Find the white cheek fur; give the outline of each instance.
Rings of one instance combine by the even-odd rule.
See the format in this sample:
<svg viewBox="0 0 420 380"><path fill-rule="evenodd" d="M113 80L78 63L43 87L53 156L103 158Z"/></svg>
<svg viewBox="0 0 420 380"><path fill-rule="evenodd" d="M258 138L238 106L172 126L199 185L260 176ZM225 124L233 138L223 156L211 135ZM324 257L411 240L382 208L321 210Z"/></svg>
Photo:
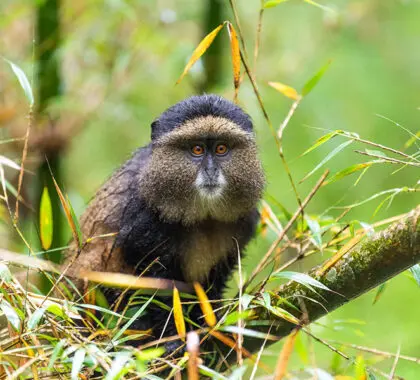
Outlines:
<svg viewBox="0 0 420 380"><path fill-rule="evenodd" d="M223 173L219 172L216 182L214 187L210 187L206 184L206 180L203 175L200 170L195 181L195 185L200 194L203 198L212 199L220 197L227 183L227 182Z"/></svg>

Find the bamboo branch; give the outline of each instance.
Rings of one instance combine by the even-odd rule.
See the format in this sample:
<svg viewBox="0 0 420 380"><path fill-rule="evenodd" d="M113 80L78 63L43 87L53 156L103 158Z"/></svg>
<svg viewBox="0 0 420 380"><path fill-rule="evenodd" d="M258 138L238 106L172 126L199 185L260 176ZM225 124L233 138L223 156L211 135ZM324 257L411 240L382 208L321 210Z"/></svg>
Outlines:
<svg viewBox="0 0 420 380"><path fill-rule="evenodd" d="M420 262L420 205L403 218L386 229L362 241L326 271L321 270L324 265L312 269L308 274L327 286L331 291L317 289L317 294L304 286L295 282L289 282L278 289L277 294L295 306L295 309L282 304L281 307L290 312L304 324L312 322L383 283L403 271ZM264 307L256 311L258 320L265 320L270 319L272 323L257 328L258 332L269 333L276 336L280 339L288 335L296 326L288 321L269 314ZM243 345L249 352L256 352L261 348L262 340L245 336ZM275 341L267 341L266 346L275 343ZM230 356L230 361L235 361L234 356Z"/></svg>

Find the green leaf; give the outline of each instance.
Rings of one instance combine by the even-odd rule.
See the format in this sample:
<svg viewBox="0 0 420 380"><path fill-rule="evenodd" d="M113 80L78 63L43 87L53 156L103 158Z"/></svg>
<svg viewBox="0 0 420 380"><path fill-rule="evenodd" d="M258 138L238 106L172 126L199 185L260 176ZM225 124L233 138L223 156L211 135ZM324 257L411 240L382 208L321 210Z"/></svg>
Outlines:
<svg viewBox="0 0 420 380"><path fill-rule="evenodd" d="M40 212L39 216L40 220L40 236L43 250L47 250L51 247L53 236L53 217L51 200L49 194L47 186L44 186L41 198L40 205Z"/></svg>
<svg viewBox="0 0 420 380"><path fill-rule="evenodd" d="M240 301L243 310L246 310L254 297L254 296L247 294L243 294Z"/></svg>
<svg viewBox="0 0 420 380"><path fill-rule="evenodd" d="M317 139L313 145L303 153L302 153L300 157L302 157L318 147L328 141L332 138L344 132L345 131L340 130L337 130L330 132L325 135L324 135Z"/></svg>
<svg viewBox="0 0 420 380"><path fill-rule="evenodd" d="M387 157L388 157L383 151L375 150L365 149L365 152L368 154L372 155L386 158Z"/></svg>
<svg viewBox="0 0 420 380"><path fill-rule="evenodd" d="M118 339L131 325L144 311L147 307L154 297L155 296L151 296L137 311L130 319L122 328L118 330L114 337L112 339L112 343L116 344L115 343Z"/></svg>
<svg viewBox="0 0 420 380"><path fill-rule="evenodd" d="M67 318L66 317L65 313L63 311L62 307L56 304L52 304L48 306L46 310L59 317L63 319Z"/></svg>
<svg viewBox="0 0 420 380"><path fill-rule="evenodd" d="M308 178L313 174L327 162L330 160L341 151L353 142L353 140L349 140L341 144L331 151L318 165L303 178L300 182L300 183L304 181Z"/></svg>
<svg viewBox="0 0 420 380"><path fill-rule="evenodd" d="M363 163L352 165L335 174L327 181L326 180L326 184L329 184L337 181L360 170L369 168L369 167L375 163L376 162L365 162L367 163Z"/></svg>
<svg viewBox="0 0 420 380"><path fill-rule="evenodd" d="M53 351L47 368L48 370L52 370L53 367L59 355L62 351L63 348L66 343L66 341L65 339L61 339L55 346Z"/></svg>
<svg viewBox="0 0 420 380"><path fill-rule="evenodd" d="M315 245L318 249L322 250L322 241L321 228L319 222L315 219L311 218L307 216L305 217L308 227L312 234L311 239Z"/></svg>
<svg viewBox="0 0 420 380"><path fill-rule="evenodd" d="M214 380L227 380L227 378L223 376L216 371L203 365L199 365L199 370L200 374L205 376Z"/></svg>
<svg viewBox="0 0 420 380"><path fill-rule="evenodd" d="M8 321L16 331L20 331L21 321L18 314L14 308L5 300L3 299L0 304L0 308L6 317Z"/></svg>
<svg viewBox="0 0 420 380"><path fill-rule="evenodd" d="M417 264L410 268L410 272L412 273L414 278L419 286L420 286L420 264Z"/></svg>
<svg viewBox="0 0 420 380"><path fill-rule="evenodd" d="M37 327L45 312L46 308L42 307L43 308L38 308L32 315L28 321L27 324L28 329L31 330L36 328Z"/></svg>
<svg viewBox="0 0 420 380"><path fill-rule="evenodd" d="M8 266L3 263L0 263L0 280L5 283L8 284L10 283L13 277L8 267Z"/></svg>
<svg viewBox="0 0 420 380"><path fill-rule="evenodd" d="M78 376L81 371L86 354L86 350L83 348L79 348L75 353L73 357L72 363L71 376L71 380L78 380Z"/></svg>
<svg viewBox="0 0 420 380"><path fill-rule="evenodd" d="M310 288L312 291L312 287L314 287L329 291L330 289L325 285L306 274L304 273L295 272L289 271L281 271L283 272L275 273L272 277L290 280L297 282L304 286Z"/></svg>
<svg viewBox="0 0 420 380"><path fill-rule="evenodd" d="M114 380L121 379L123 374L124 368L126 364L130 359L131 357L131 353L127 351L123 352L118 352L115 357L115 358L111 364L111 368L106 377L105 380Z"/></svg>
<svg viewBox="0 0 420 380"><path fill-rule="evenodd" d="M303 97L309 94L317 84L329 67L331 63L331 59L309 80L306 82L301 92Z"/></svg>
<svg viewBox="0 0 420 380"><path fill-rule="evenodd" d="M239 367L235 369L234 369L230 376L227 378L230 380L241 380L243 377L247 369L247 365L243 365Z"/></svg>
<svg viewBox="0 0 420 380"><path fill-rule="evenodd" d="M26 74L24 73L22 69L12 62L5 58L3 58L11 67L21 86L31 106L34 104L34 98L31 86L28 79L27 78Z"/></svg>
<svg viewBox="0 0 420 380"><path fill-rule="evenodd" d="M269 0L265 2L263 7L266 8L271 8L276 6L289 0Z"/></svg>

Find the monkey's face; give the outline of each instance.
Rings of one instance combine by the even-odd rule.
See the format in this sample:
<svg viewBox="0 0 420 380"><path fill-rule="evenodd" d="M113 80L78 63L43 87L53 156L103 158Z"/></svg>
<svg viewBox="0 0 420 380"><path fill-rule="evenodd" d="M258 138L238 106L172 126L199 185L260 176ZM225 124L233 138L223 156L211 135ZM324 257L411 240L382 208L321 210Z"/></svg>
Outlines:
<svg viewBox="0 0 420 380"><path fill-rule="evenodd" d="M162 136L153 143L153 151L148 165L141 178L141 193L148 203L159 210L162 216L169 221L181 221L186 224L192 224L210 218L222 221L233 221L252 210L261 197L264 185L264 176L258 156L253 134L245 131L233 122L224 118L211 116L205 116L190 120L172 131Z"/></svg>

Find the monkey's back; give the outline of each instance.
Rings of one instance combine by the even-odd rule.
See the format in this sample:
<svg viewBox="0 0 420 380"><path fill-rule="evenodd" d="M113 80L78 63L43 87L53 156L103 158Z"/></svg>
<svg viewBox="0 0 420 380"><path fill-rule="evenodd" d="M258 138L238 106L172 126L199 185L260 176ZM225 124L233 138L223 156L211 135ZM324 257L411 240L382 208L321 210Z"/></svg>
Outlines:
<svg viewBox="0 0 420 380"><path fill-rule="evenodd" d="M77 278L81 270L103 271L131 273L132 269L126 264L120 248L115 243L120 230L125 209L138 194L138 176L146 164L150 155L151 146L149 145L137 150L131 158L113 174L97 192L80 219L80 226L84 242L89 239L77 256L78 250L77 242L72 241L66 254L65 265L73 261L66 274Z"/></svg>

